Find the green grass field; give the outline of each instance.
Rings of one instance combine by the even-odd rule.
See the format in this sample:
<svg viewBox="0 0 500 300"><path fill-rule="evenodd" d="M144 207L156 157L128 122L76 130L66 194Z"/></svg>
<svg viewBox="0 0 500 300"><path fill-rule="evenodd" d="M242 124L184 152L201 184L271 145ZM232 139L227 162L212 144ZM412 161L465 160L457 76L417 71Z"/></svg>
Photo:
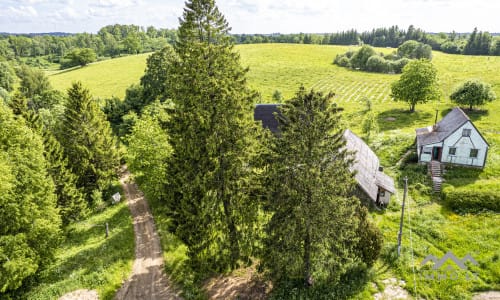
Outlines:
<svg viewBox="0 0 500 300"><path fill-rule="evenodd" d="M121 98L125 97L125 91L131 84L138 83L145 70L146 64L146 59L150 54L139 54L106 60L101 62L94 63L81 68L76 68L54 72L55 71L48 71L50 81L54 88L65 92L70 86L72 82L81 81L83 85L90 89L91 93L96 97L107 98L114 96Z"/></svg>
<svg viewBox="0 0 500 300"><path fill-rule="evenodd" d="M97 290L100 299L112 299L116 291L129 276L134 258L134 235L131 216L125 200L119 204L108 208L102 212L95 214L86 220L69 226L66 230L67 234L66 241L56 250L54 263L48 266L40 275L40 282L20 296L21 299L46 300L56 299L69 292L80 289ZM105 239L105 223L109 223L109 237Z"/></svg>
<svg viewBox="0 0 500 300"><path fill-rule="evenodd" d="M392 199L392 205L384 212L375 212L371 215L384 234L385 243L382 257L374 268L374 282L381 288L383 278L396 277L406 280L407 291L418 297L446 299L469 299L474 292L484 290L500 290L500 216L494 213L466 214L459 215L442 206L439 198L431 194L425 170L411 164L399 168L394 166L404 152L410 149L413 142L415 128L432 125L437 108L440 119L453 105L447 98L455 86L469 78L479 78L491 84L500 99L500 93L500 57L448 55L435 51L433 61L438 70L442 95L439 101L417 105L415 114L407 113L407 104L392 101L390 97L390 84L398 79L399 75L378 74L345 69L331 64L335 55L347 51L350 47L334 46L275 44L237 45L243 65L249 66L248 81L251 87L260 92L263 104L272 102L272 95L275 90L281 91L285 98L291 98L300 85L325 92L331 91L336 93L336 102L344 109L345 125L360 134L360 124L363 118L364 99L370 99L379 122L380 131L370 142L388 172L396 181L398 192ZM138 81L144 69L147 54L101 62L87 67L51 76L51 81L56 88L66 88L72 80L80 79L97 97L122 96L127 86ZM490 145L486 168L481 172L464 172L470 189L486 184L500 186L500 119L496 115L500 108L499 99L483 107L481 111L473 112L469 115ZM469 252L480 264L469 268L478 275L476 280L426 280L422 275L425 269L419 264L428 253L440 257L450 250L461 258ZM406 174L410 179L409 204L403 234L403 250L401 259L394 260L394 248L396 244L403 190L402 178ZM172 271L184 257L178 245L168 248L164 234L164 248L168 268ZM448 185L463 184L463 179L450 179ZM377 51L389 52L394 50L384 48ZM367 286L365 293L371 293L373 289Z"/></svg>

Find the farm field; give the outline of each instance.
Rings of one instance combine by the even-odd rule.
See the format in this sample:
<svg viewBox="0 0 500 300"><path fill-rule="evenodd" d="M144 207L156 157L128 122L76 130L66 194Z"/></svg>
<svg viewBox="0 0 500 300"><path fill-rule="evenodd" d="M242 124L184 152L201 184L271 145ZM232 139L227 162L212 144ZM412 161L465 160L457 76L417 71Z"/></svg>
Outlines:
<svg viewBox="0 0 500 300"><path fill-rule="evenodd" d="M373 211L372 217L384 234L385 242L382 256L374 268L371 280L377 288L368 285L362 295L384 289L383 279L396 277L405 281L407 290L415 297L447 299L470 299L473 293L485 290L500 290L500 215L494 213L458 214L447 209L438 197L431 192L425 169L413 164L405 164L396 168L396 163L406 151L412 147L415 128L433 124L437 109L441 119L454 105L449 101L448 96L456 85L469 78L477 78L491 84L498 97L500 96L500 57L451 55L433 51L433 62L437 68L442 94L440 101L424 104L417 104L415 114L406 113L408 107L404 103L394 102L390 97L390 84L398 79L398 75L369 73L342 68L331 64L335 55L346 52L350 47L336 46L276 44L236 45L236 50L240 52L243 65L249 66L248 81L251 87L260 92L263 103L271 103L274 90L281 91L285 99L292 97L300 85L325 92L332 91L336 93L336 101L344 110L344 124L359 134L366 99L370 99L378 119L380 130L369 142L390 175L395 179L398 190L387 210L383 212ZM124 96L126 87L133 83L137 83L145 68L147 54L104 61L83 68L51 75L50 79L54 87L64 90L73 80L81 80L96 97ZM462 185L465 177L469 189L479 188L484 185L500 186L500 120L496 115L500 109L500 99L469 115L490 145L486 167L482 172L465 172L461 179L451 178L448 185ZM469 268L478 276L473 281L462 278L454 280L429 280L423 277L424 269L419 264L429 253L441 258L449 250L462 259L468 253L480 264ZM403 191L402 180L403 176L408 176L410 185L404 226L402 256L400 260L394 259ZM174 250L164 245L166 265L175 265L181 255L178 249ZM382 53L390 52L395 49L378 48Z"/></svg>
<svg viewBox="0 0 500 300"><path fill-rule="evenodd" d="M72 82L81 81L83 85L87 87L95 97L108 98L115 96L121 98L125 97L125 91L131 84L138 83L140 78L144 72L146 65L146 59L150 54L133 55L111 59L91 64L83 68L70 69L66 70L48 72L51 83L54 88L64 91L69 88Z"/></svg>

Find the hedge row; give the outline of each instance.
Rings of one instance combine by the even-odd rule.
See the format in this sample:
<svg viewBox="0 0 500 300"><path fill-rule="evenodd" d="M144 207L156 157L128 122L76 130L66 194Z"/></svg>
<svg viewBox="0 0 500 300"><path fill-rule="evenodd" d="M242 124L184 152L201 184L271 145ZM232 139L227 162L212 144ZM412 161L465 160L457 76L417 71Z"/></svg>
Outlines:
<svg viewBox="0 0 500 300"><path fill-rule="evenodd" d="M461 212L478 212L486 209L496 212L500 212L500 184L475 184L469 187L461 187L455 188L451 186L447 186L442 190L443 199L447 206L456 211Z"/></svg>

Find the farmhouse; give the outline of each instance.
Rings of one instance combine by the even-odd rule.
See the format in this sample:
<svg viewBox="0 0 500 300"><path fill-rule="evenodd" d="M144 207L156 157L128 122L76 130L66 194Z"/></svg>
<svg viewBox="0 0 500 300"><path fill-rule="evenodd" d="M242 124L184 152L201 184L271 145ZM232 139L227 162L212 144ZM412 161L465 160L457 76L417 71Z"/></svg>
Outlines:
<svg viewBox="0 0 500 300"><path fill-rule="evenodd" d="M485 165L489 145L465 113L457 107L452 109L443 119L433 126L416 129L416 139L418 159L419 163L427 163L433 161L458 165L478 167L483 168Z"/></svg>
<svg viewBox="0 0 500 300"><path fill-rule="evenodd" d="M356 194L361 198L368 199L376 204L385 205L389 203L390 197L395 191L393 179L385 174L384 174L376 155L363 140L347 129L343 135L346 142L346 149L353 154L354 162L350 169L351 172L355 172L355 179L357 183L358 189ZM278 104L259 104L255 106L254 115L254 121L262 121L262 126L270 130L275 134L279 133L278 122L273 113L279 113Z"/></svg>

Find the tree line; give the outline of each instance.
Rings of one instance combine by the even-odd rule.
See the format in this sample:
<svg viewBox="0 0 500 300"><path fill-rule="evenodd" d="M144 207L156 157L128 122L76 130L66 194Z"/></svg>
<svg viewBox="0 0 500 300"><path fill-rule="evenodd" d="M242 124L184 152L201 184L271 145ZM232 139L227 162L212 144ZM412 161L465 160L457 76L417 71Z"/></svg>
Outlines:
<svg viewBox="0 0 500 300"><path fill-rule="evenodd" d="M24 285L35 284L37 276L54 257L54 251L65 236L64 229L68 224L85 219L89 214L106 205L103 199L109 199L112 193L117 191L116 175L119 165L119 152L109 124L98 103L80 83L74 83L66 94L53 89L43 71L23 65L13 67L5 61L0 61L0 245L0 296L4 293L13 293Z"/></svg>
<svg viewBox="0 0 500 300"><path fill-rule="evenodd" d="M407 41L412 40L430 45L433 50L437 50L452 54L477 55L500 55L500 37L494 36L487 32L478 31L476 27L470 34L452 32L450 33L427 33L423 30L410 25L406 30L402 29L395 25L388 28L383 27L374 29L370 31L359 32L354 29L335 33L317 34L308 34L304 33L294 34L234 34L233 37L236 43L242 44L263 43L287 43L310 44L339 45L361 45L366 44L375 47L386 47L397 48Z"/></svg>
<svg viewBox="0 0 500 300"><path fill-rule="evenodd" d="M0 34L0 55L9 61L17 59L36 67L46 67L51 63L59 63L64 68L80 65L84 65L99 58L114 57L121 55L142 53L160 50L167 44L173 44L177 37L177 29L160 29L150 26L145 28L137 25L124 25L116 24L103 27L95 34L87 33L47 35L31 34L22 34L18 35ZM447 33L428 33L411 25L406 30L396 26L377 28L369 31L359 32L355 29L333 33L317 34L300 33L294 34L232 34L228 33L236 44L261 43L287 43L341 45L355 45L366 44L376 47L388 47L397 48L410 39L430 45L433 50L439 50L446 53L472 55L500 55L500 38L493 36L490 33L479 31L475 27L471 34ZM84 49L86 53L78 53Z"/></svg>
<svg viewBox="0 0 500 300"><path fill-rule="evenodd" d="M174 42L176 37L176 30L156 28L153 25L146 28L135 25L124 25L116 24L106 26L100 29L96 34L88 33L82 33L63 35L9 35L5 34L0 36L0 55L9 60L21 60L33 66L42 67L46 66L50 63L68 64L71 60L68 56L76 50L83 49L91 49L97 57L114 57L125 54L133 54L156 51L162 48L167 44Z"/></svg>

